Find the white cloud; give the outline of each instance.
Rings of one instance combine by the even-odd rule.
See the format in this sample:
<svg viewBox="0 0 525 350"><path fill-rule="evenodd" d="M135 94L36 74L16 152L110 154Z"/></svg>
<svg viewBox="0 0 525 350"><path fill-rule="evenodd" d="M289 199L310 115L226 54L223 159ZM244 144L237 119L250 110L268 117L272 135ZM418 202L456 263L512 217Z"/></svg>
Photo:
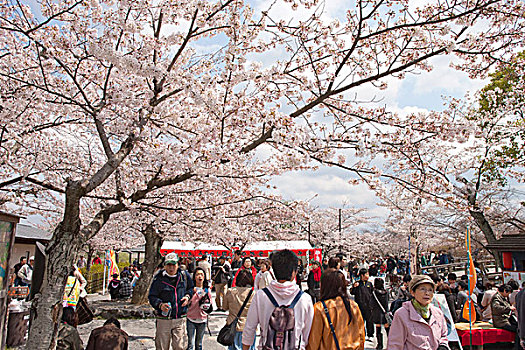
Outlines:
<svg viewBox="0 0 525 350"><path fill-rule="evenodd" d="M463 95L468 91L472 91L477 90L485 85L488 81L479 79L470 79L467 73L459 71L451 67L452 57L448 56L442 56L434 58L430 61L434 68L431 72L423 72L419 75L413 78L415 81L413 92L415 96L433 92L439 94L459 94Z"/></svg>
<svg viewBox="0 0 525 350"><path fill-rule="evenodd" d="M311 200L311 204L322 207L340 207L346 204L354 207L375 208L377 200L373 192L369 190L365 185L351 185L347 182L351 177L350 173L339 169L323 166L316 170L287 173L273 179L271 183L277 187L276 192L281 195L286 199Z"/></svg>

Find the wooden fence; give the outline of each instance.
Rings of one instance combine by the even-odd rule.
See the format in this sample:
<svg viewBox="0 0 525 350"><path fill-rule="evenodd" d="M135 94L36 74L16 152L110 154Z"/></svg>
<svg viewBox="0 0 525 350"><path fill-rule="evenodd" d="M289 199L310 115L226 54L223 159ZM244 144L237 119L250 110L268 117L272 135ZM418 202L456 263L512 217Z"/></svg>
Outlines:
<svg viewBox="0 0 525 350"><path fill-rule="evenodd" d="M86 276L85 276L88 283L86 289L87 293L95 293L101 291L103 288L104 276L104 272L99 272L101 273L90 273ZM108 281L105 282L108 283Z"/></svg>
<svg viewBox="0 0 525 350"><path fill-rule="evenodd" d="M438 265L425 266L420 269L427 273L446 274L451 273L455 273L459 272L462 274L468 274L468 270L469 266L468 260L464 259L466 260L448 264ZM483 276L489 280L493 280L495 276L501 276L502 272L497 270L498 268L494 260L479 260L478 263Z"/></svg>

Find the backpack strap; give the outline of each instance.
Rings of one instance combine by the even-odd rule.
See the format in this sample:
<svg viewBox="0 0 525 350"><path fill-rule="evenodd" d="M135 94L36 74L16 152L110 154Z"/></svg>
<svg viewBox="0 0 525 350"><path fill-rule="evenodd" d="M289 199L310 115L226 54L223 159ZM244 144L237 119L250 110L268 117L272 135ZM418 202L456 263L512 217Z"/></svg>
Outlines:
<svg viewBox="0 0 525 350"><path fill-rule="evenodd" d="M266 287L262 289L263 291L267 296L272 303L276 308L280 306L279 305L276 300L267 287Z"/></svg>
<svg viewBox="0 0 525 350"><path fill-rule="evenodd" d="M301 291L300 289L299 291L295 297L294 298L292 302L289 306L289 308L292 308L292 310L300 299L303 293L302 289Z"/></svg>
<svg viewBox="0 0 525 350"><path fill-rule="evenodd" d="M274 306L275 307L280 307L276 300L267 287L262 289ZM288 307L289 308L294 308L297 303L301 297L304 291L300 290L299 291L296 295L291 303Z"/></svg>
<svg viewBox="0 0 525 350"><path fill-rule="evenodd" d="M335 333L335 330L330 317L327 306L326 307L325 301L321 301L324 308L324 311L328 321L335 343L337 350L340 350L340 348L338 340Z"/></svg>

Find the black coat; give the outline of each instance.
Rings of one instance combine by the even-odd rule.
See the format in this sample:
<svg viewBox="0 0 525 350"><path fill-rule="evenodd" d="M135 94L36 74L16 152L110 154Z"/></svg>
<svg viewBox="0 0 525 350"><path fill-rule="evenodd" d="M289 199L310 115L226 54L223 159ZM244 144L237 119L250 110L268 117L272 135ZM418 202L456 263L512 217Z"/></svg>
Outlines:
<svg viewBox="0 0 525 350"><path fill-rule="evenodd" d="M379 290L375 289L373 293L371 300L371 304L372 320L374 324L383 324L387 323L383 309L388 313L388 303L389 299L387 291L383 290ZM383 308L382 310L377 301L378 300ZM377 299L374 297L374 293Z"/></svg>
<svg viewBox="0 0 525 350"><path fill-rule="evenodd" d="M227 284L230 278L230 268L229 264L223 263L225 264L217 264L212 266L212 277L213 281L217 284ZM224 273L221 268L222 266L224 269Z"/></svg>
<svg viewBox="0 0 525 350"><path fill-rule="evenodd" d="M354 298L359 307L359 308L365 319L368 315L370 315L371 307L371 302L373 287L369 281L365 282L361 280L357 282L358 286L351 288L351 294L355 296Z"/></svg>
<svg viewBox="0 0 525 350"><path fill-rule="evenodd" d="M314 272L312 271L310 271L308 275L307 282L308 289L313 291L314 290L319 290L320 288L320 281L315 281L314 276Z"/></svg>
<svg viewBox="0 0 525 350"><path fill-rule="evenodd" d="M520 325L519 330L519 335L521 339L525 339L525 289L522 289L516 296L516 307L518 314L518 324Z"/></svg>

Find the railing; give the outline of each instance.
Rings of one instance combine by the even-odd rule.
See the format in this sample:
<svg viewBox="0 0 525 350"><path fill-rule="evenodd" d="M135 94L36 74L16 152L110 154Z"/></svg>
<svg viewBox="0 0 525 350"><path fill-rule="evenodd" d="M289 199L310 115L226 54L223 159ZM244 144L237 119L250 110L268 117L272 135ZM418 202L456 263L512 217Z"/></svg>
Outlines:
<svg viewBox="0 0 525 350"><path fill-rule="evenodd" d="M468 275L468 260L447 264L426 266L420 268L423 271L430 271L436 274L446 271L447 274L452 272L461 271ZM494 260L482 260L478 261L479 267L483 275L489 279L493 279L496 275L500 275L502 273L498 271L497 266ZM494 271L490 273L489 269Z"/></svg>
<svg viewBox="0 0 525 350"><path fill-rule="evenodd" d="M100 273L91 273L86 276L86 279L88 283L86 289L87 293L95 293L102 290L103 288L104 277L104 273L102 272Z"/></svg>

